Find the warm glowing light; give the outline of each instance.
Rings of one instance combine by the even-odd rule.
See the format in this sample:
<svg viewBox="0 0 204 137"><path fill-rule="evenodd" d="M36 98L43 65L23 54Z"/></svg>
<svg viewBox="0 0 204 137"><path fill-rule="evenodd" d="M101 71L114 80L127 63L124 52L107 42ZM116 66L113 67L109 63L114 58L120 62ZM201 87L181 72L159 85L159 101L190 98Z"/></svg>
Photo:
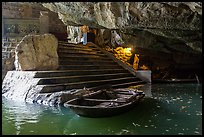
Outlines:
<svg viewBox="0 0 204 137"><path fill-rule="evenodd" d="M148 70L149 68L147 66L143 65L139 68L143 70Z"/></svg>
<svg viewBox="0 0 204 137"><path fill-rule="evenodd" d="M124 48L124 52L130 54L131 52L131 48Z"/></svg>

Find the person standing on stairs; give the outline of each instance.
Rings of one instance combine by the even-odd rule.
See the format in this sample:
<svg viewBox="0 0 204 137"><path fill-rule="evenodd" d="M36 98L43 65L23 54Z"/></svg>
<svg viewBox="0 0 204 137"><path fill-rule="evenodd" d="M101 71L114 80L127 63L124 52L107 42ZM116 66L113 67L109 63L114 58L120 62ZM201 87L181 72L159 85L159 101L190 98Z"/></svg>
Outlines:
<svg viewBox="0 0 204 137"><path fill-rule="evenodd" d="M84 25L80 27L82 34L82 39L83 45L86 45L87 43L87 34L89 31L89 27L85 25Z"/></svg>

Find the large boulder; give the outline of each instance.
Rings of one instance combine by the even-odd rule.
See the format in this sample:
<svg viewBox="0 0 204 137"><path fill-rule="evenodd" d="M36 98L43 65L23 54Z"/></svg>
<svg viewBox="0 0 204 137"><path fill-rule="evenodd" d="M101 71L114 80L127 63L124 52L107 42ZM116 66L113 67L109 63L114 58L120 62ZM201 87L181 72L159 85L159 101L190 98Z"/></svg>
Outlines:
<svg viewBox="0 0 204 137"><path fill-rule="evenodd" d="M26 35L17 46L15 50L15 64L16 70L56 70L58 67L59 66L58 61L58 56L57 52L58 42L57 38L53 35L51 34L45 34L41 35Z"/></svg>
<svg viewBox="0 0 204 137"><path fill-rule="evenodd" d="M6 58L2 59L2 80L3 80L8 70L9 71L16 69L15 68L14 64L15 58L13 57L9 58Z"/></svg>

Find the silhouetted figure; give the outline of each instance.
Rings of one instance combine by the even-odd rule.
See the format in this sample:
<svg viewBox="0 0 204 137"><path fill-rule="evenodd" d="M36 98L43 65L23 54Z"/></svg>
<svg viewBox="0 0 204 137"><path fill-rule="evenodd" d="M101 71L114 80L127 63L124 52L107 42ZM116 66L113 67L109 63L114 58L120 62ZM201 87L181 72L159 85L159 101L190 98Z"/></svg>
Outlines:
<svg viewBox="0 0 204 137"><path fill-rule="evenodd" d="M85 25L80 27L82 34L82 39L83 45L86 45L87 43L87 34L89 31L89 27Z"/></svg>

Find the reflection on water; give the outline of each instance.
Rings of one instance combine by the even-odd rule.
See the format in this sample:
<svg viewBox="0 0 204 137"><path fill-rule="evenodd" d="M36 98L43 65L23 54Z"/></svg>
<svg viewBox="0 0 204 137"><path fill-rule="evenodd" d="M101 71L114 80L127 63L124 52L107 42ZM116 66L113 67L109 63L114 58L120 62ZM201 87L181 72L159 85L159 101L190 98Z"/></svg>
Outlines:
<svg viewBox="0 0 204 137"><path fill-rule="evenodd" d="M167 135L195 135L202 134L202 85L194 84L157 84L153 85L149 85L138 87L146 93L145 99L132 110L126 113L117 116L105 118L91 118L81 117L75 114L70 110L63 107L51 107L35 104L30 104L19 102L10 101L3 98L2 111L2 130L3 134L9 134L18 135L20 134L29 135L97 135L103 134L104 135L160 135L164 134Z"/></svg>

